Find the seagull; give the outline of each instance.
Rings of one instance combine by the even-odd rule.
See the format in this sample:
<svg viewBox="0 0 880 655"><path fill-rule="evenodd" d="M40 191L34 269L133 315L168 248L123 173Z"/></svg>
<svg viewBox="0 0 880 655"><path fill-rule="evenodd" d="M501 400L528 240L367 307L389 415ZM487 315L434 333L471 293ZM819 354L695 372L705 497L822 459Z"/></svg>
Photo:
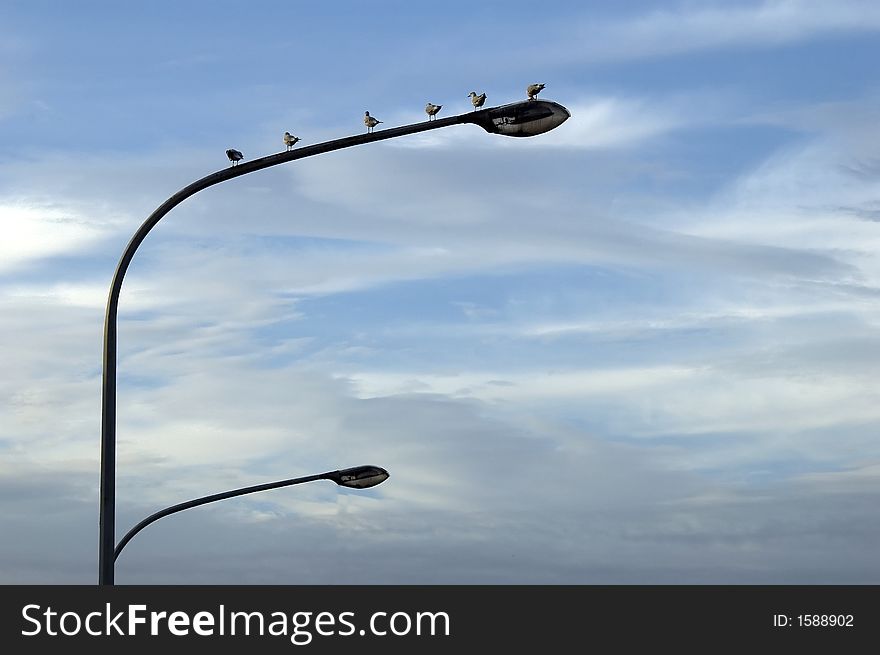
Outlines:
<svg viewBox="0 0 880 655"><path fill-rule="evenodd" d="M545 84L531 84L526 88L528 99L531 100L535 100L538 94L538 93L545 88Z"/></svg>
<svg viewBox="0 0 880 655"><path fill-rule="evenodd" d="M429 115L429 120L433 120L433 119L443 106L439 105L435 105L430 102L426 103L425 112Z"/></svg>
<svg viewBox="0 0 880 655"><path fill-rule="evenodd" d="M292 135L288 132L285 132L284 135L283 140L287 147L288 152L300 139L300 138Z"/></svg>
<svg viewBox="0 0 880 655"><path fill-rule="evenodd" d="M378 124L383 123L370 115L369 111L365 111L364 118L364 123L367 127L367 131L368 133L372 132L374 127Z"/></svg>
<svg viewBox="0 0 880 655"><path fill-rule="evenodd" d="M471 99L475 110L482 106L486 99L486 94L484 93L477 95L475 91L471 91L469 95Z"/></svg>
<svg viewBox="0 0 880 655"><path fill-rule="evenodd" d="M234 149L227 149L226 154L229 159L232 163L233 167L243 158L243 154L239 151Z"/></svg>

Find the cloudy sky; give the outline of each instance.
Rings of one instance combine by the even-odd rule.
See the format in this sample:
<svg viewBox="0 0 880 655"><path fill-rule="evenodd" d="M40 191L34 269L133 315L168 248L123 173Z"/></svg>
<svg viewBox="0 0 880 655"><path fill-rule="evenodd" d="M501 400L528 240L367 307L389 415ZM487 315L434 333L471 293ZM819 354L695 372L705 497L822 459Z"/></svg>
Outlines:
<svg viewBox="0 0 880 655"><path fill-rule="evenodd" d="M113 269L131 235L153 209L183 186L229 164L223 150L235 146L248 160L283 150L284 130L302 137L298 147L364 132L365 109L389 127L423 121L426 101L444 105L439 117L470 111L469 91L488 93L487 107L523 99L526 84L544 82L543 98L563 103L573 116L554 132L526 140L494 136L468 124L340 151L247 175L202 192L176 208L146 238L125 278L119 318L117 534L164 506L224 490L363 464L385 466L392 478L362 493L318 482L231 500L167 517L136 536L117 562L118 584L575 583L880 583L880 333L880 6L870 0L780 0L648 2L144 2L7 0L0 5L0 338L0 583L92 583L96 581L103 313Z"/></svg>

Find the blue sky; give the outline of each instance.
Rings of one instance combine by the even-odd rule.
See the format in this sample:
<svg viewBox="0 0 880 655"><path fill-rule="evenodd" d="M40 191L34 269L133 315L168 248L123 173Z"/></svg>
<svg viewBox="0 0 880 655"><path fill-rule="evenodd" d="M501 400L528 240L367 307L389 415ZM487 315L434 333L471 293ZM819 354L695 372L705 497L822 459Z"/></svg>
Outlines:
<svg viewBox="0 0 880 655"><path fill-rule="evenodd" d="M237 487L368 463L388 467L392 477L380 487L356 493L321 482L246 497L170 516L136 536L118 561L118 583L491 583L810 583L876 583L880 481L880 310L880 79L877 72L880 7L866 1L768 0L741 2L414 3L156 2L142 8L119 2L5 2L0 8L0 221L0 329L4 375L0 380L0 517L0 581L7 583L91 583L96 580L101 358L104 304L115 264L136 227L166 198L195 179L229 165L223 150L235 146L248 160L281 151L284 130L302 137L299 147L362 132L365 109L389 126L421 122L426 101L444 105L440 117L470 111L469 91L487 92L487 107L523 99L527 83L544 82L542 97L565 105L573 116L553 133L513 140L465 124L340 151L237 178L187 199L149 234L127 274L119 307L118 536L143 517L170 504Z"/></svg>

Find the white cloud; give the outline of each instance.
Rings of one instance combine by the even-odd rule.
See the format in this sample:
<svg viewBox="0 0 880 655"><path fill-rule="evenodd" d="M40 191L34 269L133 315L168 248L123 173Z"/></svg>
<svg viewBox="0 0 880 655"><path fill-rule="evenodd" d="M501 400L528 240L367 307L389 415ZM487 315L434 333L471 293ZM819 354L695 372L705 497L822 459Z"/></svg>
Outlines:
<svg viewBox="0 0 880 655"><path fill-rule="evenodd" d="M416 392L425 392L451 396L474 397L489 401L502 400L517 403L533 401L539 403L549 398L585 398L596 395L613 395L643 391L659 385L668 385L683 378L692 378L697 371L667 367L587 371L530 371L512 372L508 371L470 372L451 375L411 372L360 372L349 375L365 397Z"/></svg>
<svg viewBox="0 0 880 655"><path fill-rule="evenodd" d="M580 44L577 51L566 49L562 54L572 59L595 62L645 58L724 48L774 46L844 33L880 31L880 10L875 3L859 0L830 3L819 0L766 0L736 7L726 3L705 5L690 3L678 10L657 10L631 18L608 21L585 21L580 27L560 29L563 34L568 34Z"/></svg>
<svg viewBox="0 0 880 655"><path fill-rule="evenodd" d="M401 393L432 393L455 397L475 398L522 409L543 407L550 403L564 403L572 407L569 412L592 414L601 403L614 408L616 430L634 436L703 434L721 432L789 433L837 425L880 422L876 390L866 384L865 376L856 374L792 376L786 369L780 374L740 371L734 363L719 363L698 368L663 366L640 368L559 371L529 370L470 372L454 375L441 375L424 372L404 371L395 373L361 371L349 375L365 396Z"/></svg>
<svg viewBox="0 0 880 655"><path fill-rule="evenodd" d="M686 118L683 114L647 101L612 98L608 97L574 103L569 108L572 115L562 126L542 137L540 142L527 144L533 146L546 146L551 145L585 149L630 147L682 126Z"/></svg>
<svg viewBox="0 0 880 655"><path fill-rule="evenodd" d="M0 272L4 272L34 260L57 255L74 253L99 241L105 234L100 226L71 211L58 208L29 205L5 204L0 206L0 213L5 237L0 243Z"/></svg>
<svg viewBox="0 0 880 655"><path fill-rule="evenodd" d="M34 301L39 302L44 301L56 307L67 306L95 308L102 308L106 305L108 290L105 286L92 283L70 282L52 282L44 285L16 285L7 287L4 294L11 305L18 301L27 302Z"/></svg>
<svg viewBox="0 0 880 655"><path fill-rule="evenodd" d="M825 253L849 265L852 270L837 281L880 288L880 260L876 256L880 243L880 221L874 220L880 189L880 161L877 157L880 141L876 128L877 103L866 99L867 106L840 105L823 107L821 112L802 112L791 119L812 124L814 133L774 153L758 166L742 175L716 196L705 211L669 217L667 225L676 224L681 231L703 237L797 249L803 252Z"/></svg>

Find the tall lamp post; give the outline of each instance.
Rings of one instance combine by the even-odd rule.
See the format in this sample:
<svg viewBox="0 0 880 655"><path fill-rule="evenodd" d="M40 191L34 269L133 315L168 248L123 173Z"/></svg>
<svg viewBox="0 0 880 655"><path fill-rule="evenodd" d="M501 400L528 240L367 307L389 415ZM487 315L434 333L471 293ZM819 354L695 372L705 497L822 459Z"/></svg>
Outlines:
<svg viewBox="0 0 880 655"><path fill-rule="evenodd" d="M570 112L558 103L542 100L528 100L450 117L342 138L267 156L220 170L190 184L169 198L152 213L134 234L119 260L110 288L105 317L103 361L100 507L99 528L99 585L110 585L114 583L116 421L116 403L117 325L118 303L124 276L137 249L150 231L169 211L189 197L209 187L234 178L283 163L345 148L459 124L476 124L491 133L520 137L535 136L555 128L570 117Z"/></svg>

